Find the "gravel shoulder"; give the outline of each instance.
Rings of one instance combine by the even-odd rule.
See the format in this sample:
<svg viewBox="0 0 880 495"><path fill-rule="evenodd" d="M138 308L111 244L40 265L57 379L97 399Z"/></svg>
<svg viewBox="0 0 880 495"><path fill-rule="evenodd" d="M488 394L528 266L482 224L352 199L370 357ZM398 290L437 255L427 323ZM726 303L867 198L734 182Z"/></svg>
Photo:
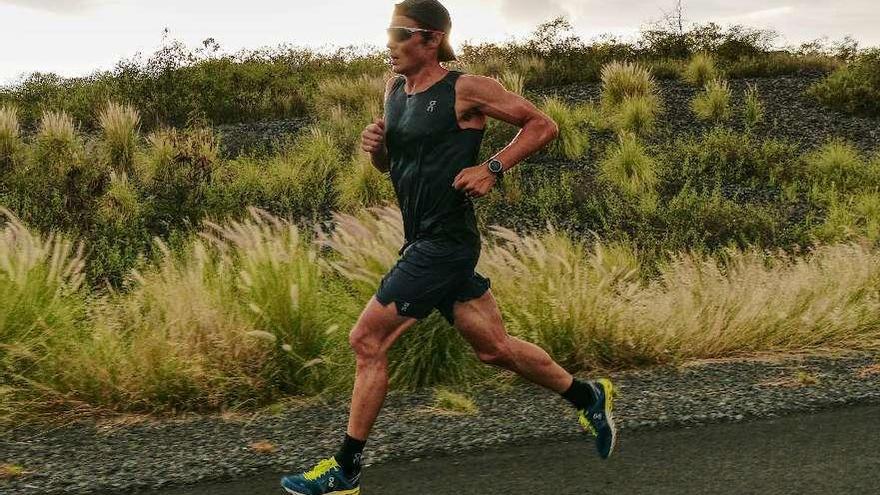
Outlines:
<svg viewBox="0 0 880 495"><path fill-rule="evenodd" d="M342 437L347 420L347 398L289 406L272 414L265 412L243 415L187 417L177 419L103 422L85 421L55 429L23 427L4 432L0 444L0 462L21 465L28 475L0 482L2 494L75 494L118 493L240 478L263 472L298 469L334 452ZM617 423L624 432L751 420L858 404L880 404L880 353L845 353L841 354L769 356L745 360L717 360L611 373L622 396L615 401ZM388 397L366 448L365 463L467 452L500 446L569 439L582 433L569 406L554 393L527 383L518 383L508 387L472 390L479 414L459 415L432 410L432 392L427 390L414 393L393 393ZM271 443L267 448L254 448L255 442Z"/></svg>

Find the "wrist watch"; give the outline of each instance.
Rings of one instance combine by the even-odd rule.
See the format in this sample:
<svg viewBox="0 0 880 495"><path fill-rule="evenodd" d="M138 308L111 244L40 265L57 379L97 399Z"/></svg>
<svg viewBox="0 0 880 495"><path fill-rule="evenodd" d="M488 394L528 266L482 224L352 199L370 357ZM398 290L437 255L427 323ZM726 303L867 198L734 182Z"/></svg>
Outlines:
<svg viewBox="0 0 880 495"><path fill-rule="evenodd" d="M503 167L502 162L495 158L493 158L488 161L488 167L489 171L493 173L499 181L503 178Z"/></svg>

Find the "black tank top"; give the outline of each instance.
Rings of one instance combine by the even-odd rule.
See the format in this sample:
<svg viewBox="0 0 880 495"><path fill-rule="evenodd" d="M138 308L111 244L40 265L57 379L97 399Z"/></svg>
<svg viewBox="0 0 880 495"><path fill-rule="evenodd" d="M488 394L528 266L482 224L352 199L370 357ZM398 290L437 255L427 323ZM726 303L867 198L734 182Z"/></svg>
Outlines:
<svg viewBox="0 0 880 495"><path fill-rule="evenodd" d="M484 129L463 129L459 127L455 111L455 83L462 72L450 71L445 77L424 91L408 96L404 90L405 77L398 76L385 103L385 140L389 155L391 177L404 223L405 244L400 248L399 255L416 239L441 238L453 240L480 252L480 238L472 202L464 192L455 189L452 185L455 176L464 168L476 165Z"/></svg>

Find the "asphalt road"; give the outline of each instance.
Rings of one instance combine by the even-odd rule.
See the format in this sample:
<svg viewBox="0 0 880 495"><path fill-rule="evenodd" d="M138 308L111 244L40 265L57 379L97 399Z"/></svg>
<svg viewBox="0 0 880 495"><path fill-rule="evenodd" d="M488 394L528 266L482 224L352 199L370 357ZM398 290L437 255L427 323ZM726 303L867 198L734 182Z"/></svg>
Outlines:
<svg viewBox="0 0 880 495"><path fill-rule="evenodd" d="M366 495L424 494L429 495L553 494L558 495L615 494L685 495L690 494L859 494L880 493L880 406L864 406L752 422L723 424L687 429L622 433L616 454L608 462L597 459L590 440L556 442L519 446L464 455L440 457L417 461L395 461L366 468L362 478L362 493ZM258 477L234 482L165 490L150 495L202 495L283 494L278 484L280 473L268 473Z"/></svg>

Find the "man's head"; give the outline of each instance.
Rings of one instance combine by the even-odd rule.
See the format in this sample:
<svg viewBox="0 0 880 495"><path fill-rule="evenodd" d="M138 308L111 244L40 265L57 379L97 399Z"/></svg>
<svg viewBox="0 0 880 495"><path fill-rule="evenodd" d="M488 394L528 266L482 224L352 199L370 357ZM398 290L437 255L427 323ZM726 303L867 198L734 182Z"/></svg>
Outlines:
<svg viewBox="0 0 880 495"><path fill-rule="evenodd" d="M395 5L389 29L389 40L387 46L391 52L392 62L392 71L403 74L410 73L427 64L438 61L450 61L456 58L449 42L449 33L451 29L451 20L447 9L436 0L405 0Z"/></svg>

